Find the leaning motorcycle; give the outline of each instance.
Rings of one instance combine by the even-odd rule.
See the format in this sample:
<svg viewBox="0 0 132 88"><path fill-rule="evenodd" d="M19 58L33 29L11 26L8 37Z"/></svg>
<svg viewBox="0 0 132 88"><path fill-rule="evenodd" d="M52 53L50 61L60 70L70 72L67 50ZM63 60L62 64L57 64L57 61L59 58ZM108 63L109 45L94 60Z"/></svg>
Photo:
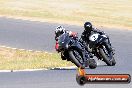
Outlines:
<svg viewBox="0 0 132 88"><path fill-rule="evenodd" d="M116 62L114 58L114 54L113 51L109 50L108 45L107 43L106 45L106 41L108 41L108 37L105 35L101 35L98 33L94 33L90 35L89 38L90 41L88 45L89 45L89 47L94 55L99 59L103 61L109 66L113 66L117 63ZM110 47L112 46L110 45L109 45Z"/></svg>
<svg viewBox="0 0 132 88"><path fill-rule="evenodd" d="M64 33L66 34L62 34L58 39L59 47L59 51L61 52L61 56L63 60L71 61L73 63L78 67L84 68L88 66L89 66L89 68L93 69L97 67L97 64L94 59L90 59L89 52L85 49L83 44L79 42L77 38L76 39L71 37L70 38L68 33ZM82 51L83 50L85 51Z"/></svg>

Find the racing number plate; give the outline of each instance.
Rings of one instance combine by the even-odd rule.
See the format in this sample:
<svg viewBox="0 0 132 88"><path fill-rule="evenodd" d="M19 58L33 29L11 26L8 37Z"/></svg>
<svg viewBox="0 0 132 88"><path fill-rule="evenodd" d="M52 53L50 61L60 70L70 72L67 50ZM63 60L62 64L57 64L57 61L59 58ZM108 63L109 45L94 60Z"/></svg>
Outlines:
<svg viewBox="0 0 132 88"><path fill-rule="evenodd" d="M96 41L98 38L99 34L92 34L89 38L90 41Z"/></svg>

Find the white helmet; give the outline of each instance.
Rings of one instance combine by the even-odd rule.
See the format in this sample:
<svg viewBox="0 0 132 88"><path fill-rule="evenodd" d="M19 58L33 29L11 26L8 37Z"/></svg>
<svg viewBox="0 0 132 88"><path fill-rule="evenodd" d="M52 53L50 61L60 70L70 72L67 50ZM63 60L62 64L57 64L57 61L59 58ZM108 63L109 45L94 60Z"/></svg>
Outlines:
<svg viewBox="0 0 132 88"><path fill-rule="evenodd" d="M65 28L62 26L58 26L57 28L56 26L55 33L55 34L59 36L60 35L64 33L65 32Z"/></svg>

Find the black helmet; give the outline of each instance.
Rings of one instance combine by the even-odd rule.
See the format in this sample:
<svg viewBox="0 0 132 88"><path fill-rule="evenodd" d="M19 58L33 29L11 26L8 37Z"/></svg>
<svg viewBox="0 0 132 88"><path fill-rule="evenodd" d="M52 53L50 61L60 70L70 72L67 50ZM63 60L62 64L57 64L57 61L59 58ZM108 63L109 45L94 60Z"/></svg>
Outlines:
<svg viewBox="0 0 132 88"><path fill-rule="evenodd" d="M88 31L92 30L92 24L89 22L85 22L84 27L86 31Z"/></svg>

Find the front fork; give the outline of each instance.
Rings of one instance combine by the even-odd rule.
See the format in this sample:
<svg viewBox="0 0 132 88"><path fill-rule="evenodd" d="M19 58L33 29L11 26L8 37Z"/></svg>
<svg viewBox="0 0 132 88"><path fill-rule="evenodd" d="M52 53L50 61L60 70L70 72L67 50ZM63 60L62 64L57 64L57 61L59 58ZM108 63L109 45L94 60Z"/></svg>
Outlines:
<svg viewBox="0 0 132 88"><path fill-rule="evenodd" d="M99 49L98 50L99 46L97 49L94 49L94 54L99 60L103 60L103 59L100 54Z"/></svg>
<svg viewBox="0 0 132 88"><path fill-rule="evenodd" d="M102 48L105 53L109 58L110 56L110 61L112 59L114 54L113 55L113 50L111 50L111 47L108 42L104 42L102 46L97 47L97 51L98 55L97 55L99 59L103 60L102 56L101 58L102 54L101 56L100 53L99 48Z"/></svg>
<svg viewBox="0 0 132 88"><path fill-rule="evenodd" d="M89 58L89 56L87 50L86 51L85 46L83 47L80 45L78 45L78 49L82 55L82 57L84 61L83 65L84 63L86 66L86 63Z"/></svg>
<svg viewBox="0 0 132 88"><path fill-rule="evenodd" d="M111 44L109 38L104 42L104 45L108 51L108 52L110 55L110 56L114 55L114 49L113 49ZM112 58L112 57L111 56L111 58Z"/></svg>

